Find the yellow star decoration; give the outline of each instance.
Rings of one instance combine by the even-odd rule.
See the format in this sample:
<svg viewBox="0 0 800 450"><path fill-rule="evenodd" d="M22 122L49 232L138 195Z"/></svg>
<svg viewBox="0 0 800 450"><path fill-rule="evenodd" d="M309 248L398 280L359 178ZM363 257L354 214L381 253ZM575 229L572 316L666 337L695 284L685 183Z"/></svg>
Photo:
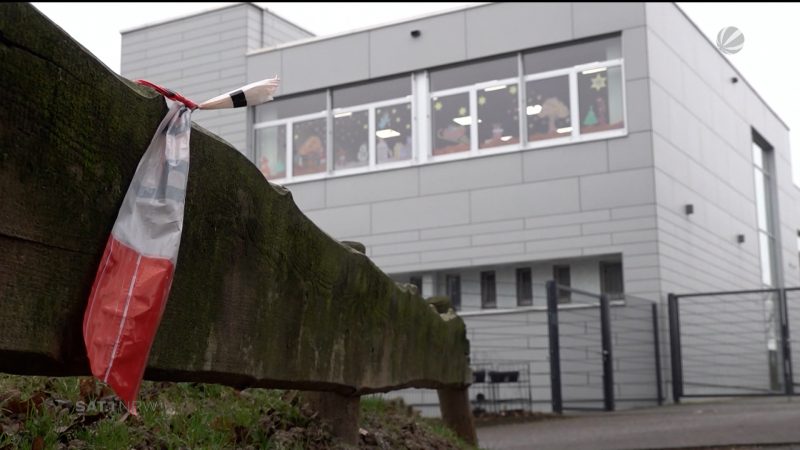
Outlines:
<svg viewBox="0 0 800 450"><path fill-rule="evenodd" d="M410 124L406 124L405 127L406 129L410 129Z"/></svg>
<svg viewBox="0 0 800 450"><path fill-rule="evenodd" d="M466 115L466 109L465 107L461 107L459 110L459 116L463 116Z"/></svg>
<svg viewBox="0 0 800 450"><path fill-rule="evenodd" d="M442 105L443 106L441 102L436 102L434 105L434 109L438 111L442 109Z"/></svg>
<svg viewBox="0 0 800 450"><path fill-rule="evenodd" d="M597 74L597 76L592 79L591 80L591 88L597 90L595 91L599 91L602 89L606 87L606 78L601 75L603 74Z"/></svg>
<svg viewBox="0 0 800 450"><path fill-rule="evenodd" d="M484 105L486 102L486 97L484 96L480 96L478 99L478 104L480 105Z"/></svg>
<svg viewBox="0 0 800 450"><path fill-rule="evenodd" d="M508 90L510 94L516 94L517 92L517 87L516 85L512 85Z"/></svg>

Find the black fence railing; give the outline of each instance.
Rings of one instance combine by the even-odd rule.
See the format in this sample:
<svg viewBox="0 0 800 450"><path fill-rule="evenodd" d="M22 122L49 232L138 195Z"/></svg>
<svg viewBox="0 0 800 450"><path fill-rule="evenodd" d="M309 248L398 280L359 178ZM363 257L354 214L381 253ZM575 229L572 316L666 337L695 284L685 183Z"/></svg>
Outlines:
<svg viewBox="0 0 800 450"><path fill-rule="evenodd" d="M800 288L787 288L698 293L668 296L670 347L673 399L676 403L685 397L715 397L793 395L795 383L793 377L790 323L793 317L800 320Z"/></svg>
<svg viewBox="0 0 800 450"><path fill-rule="evenodd" d="M618 403L643 404L662 403L657 308L653 302L629 296L621 296L611 301L606 295L592 293L556 284L552 281L547 283L550 369L552 406L554 413L569 410L615 410Z"/></svg>

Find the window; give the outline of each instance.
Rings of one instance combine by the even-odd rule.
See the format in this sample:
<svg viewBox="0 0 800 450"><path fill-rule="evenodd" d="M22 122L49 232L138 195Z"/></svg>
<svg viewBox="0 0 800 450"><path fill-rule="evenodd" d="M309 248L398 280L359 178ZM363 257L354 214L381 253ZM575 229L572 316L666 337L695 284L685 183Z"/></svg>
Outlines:
<svg viewBox="0 0 800 450"><path fill-rule="evenodd" d="M622 268L622 264L619 262L602 262L600 265L601 287L601 293L606 294L607 298L612 299L619 299L624 298L624 289Z"/></svg>
<svg viewBox="0 0 800 450"><path fill-rule="evenodd" d="M481 305L484 309L497 307L496 294L496 288L495 271L485 271L481 273Z"/></svg>
<svg viewBox="0 0 800 450"><path fill-rule="evenodd" d="M518 83L498 84L478 90L477 96L479 147L481 149L519 143L519 104Z"/></svg>
<svg viewBox="0 0 800 450"><path fill-rule="evenodd" d="M411 95L411 83L409 75L379 80L372 80L366 83L361 83L348 86L335 88L333 91L333 108L343 108L400 98L404 98Z"/></svg>
<svg viewBox="0 0 800 450"><path fill-rule="evenodd" d="M327 97L324 91L277 99L256 107L255 112L256 117L254 162L264 176L271 180L287 178L294 176L324 172L327 168L326 134L327 130L326 115Z"/></svg>
<svg viewBox="0 0 800 450"><path fill-rule="evenodd" d="M409 75L333 89L334 137L334 162L333 169L337 171L345 169L363 168L377 164L411 160L413 148L411 102L411 80Z"/></svg>
<svg viewBox="0 0 800 450"><path fill-rule="evenodd" d="M597 132L623 128L624 124L622 98L622 76L621 67L599 67L581 71L578 75L578 83L580 130L581 134Z"/></svg>
<svg viewBox="0 0 800 450"><path fill-rule="evenodd" d="M459 311L461 307L460 275L446 275L446 294L449 298L454 309Z"/></svg>
<svg viewBox="0 0 800 450"><path fill-rule="evenodd" d="M416 286L419 294L421 295L423 294L422 289L422 278L418 276L412 276L409 281L412 285Z"/></svg>
<svg viewBox="0 0 800 450"><path fill-rule="evenodd" d="M410 160L413 155L412 116L410 102L375 108L375 136L376 156L378 164Z"/></svg>
<svg viewBox="0 0 800 450"><path fill-rule="evenodd" d="M286 134L286 124L261 128L256 130L256 146L255 157L256 165L265 177L270 180L285 178L287 169L286 164L287 147Z"/></svg>
<svg viewBox="0 0 800 450"><path fill-rule="evenodd" d="M323 117L315 119L293 122L293 137L292 141L293 153L293 174L296 176L320 173L325 172L327 168L327 155L326 146L327 138L326 134L327 128L327 119Z"/></svg>
<svg viewBox="0 0 800 450"><path fill-rule="evenodd" d="M354 112L346 112L334 115L333 127L334 131L333 136L334 147L333 151L334 159L334 170L338 170L356 167L362 167L369 164L369 123L368 111L358 111Z"/></svg>
<svg viewBox="0 0 800 450"><path fill-rule="evenodd" d="M430 71L432 149L431 155L436 156L454 153L461 153L519 143L519 89L517 59L515 55L511 55L434 70Z"/></svg>
<svg viewBox="0 0 800 450"><path fill-rule="evenodd" d="M567 287L571 286L570 273L570 267L567 265L561 265L559 266L554 266L553 271L553 276L556 283L561 286ZM569 303L571 300L571 291L563 289L558 289L558 303Z"/></svg>
<svg viewBox="0 0 800 450"><path fill-rule="evenodd" d="M541 49L537 49L524 54L523 59L525 74L543 73L590 63L618 59L622 56L620 34L601 38L591 38L582 41L556 45Z"/></svg>
<svg viewBox="0 0 800 450"><path fill-rule="evenodd" d="M531 306L533 303L531 268L518 268L516 271L516 280L517 302L517 306Z"/></svg>
<svg viewBox="0 0 800 450"><path fill-rule="evenodd" d="M488 81L514 77L518 75L517 60L515 55L511 55L498 58L493 58L481 61L464 63L430 71L430 88L432 92L462 87Z"/></svg>
<svg viewBox="0 0 800 450"><path fill-rule="evenodd" d="M320 91L301 95L278 98L273 101L255 107L256 123L268 122L283 119L323 112L327 109L327 95L325 91Z"/></svg>
<svg viewBox="0 0 800 450"><path fill-rule="evenodd" d="M567 75L530 81L526 83L526 112L529 141L538 141L548 139L570 137L572 132L570 98L569 78Z"/></svg>
<svg viewBox="0 0 800 450"><path fill-rule="evenodd" d="M773 222L774 192L772 175L773 161L773 155L770 147L763 138L754 134L752 147L756 201L756 214L760 255L761 276L763 285L772 287L776 286L778 278L775 268L777 267L776 254L775 227Z"/></svg>
<svg viewBox="0 0 800 450"><path fill-rule="evenodd" d="M620 130L625 128L623 85L620 35L564 45L560 45L525 53L523 59L526 95L525 114L527 126L527 141L532 142L560 139L566 142L578 140L591 133Z"/></svg>
<svg viewBox="0 0 800 450"><path fill-rule="evenodd" d="M431 104L432 130L434 130L433 138L432 155L439 155L469 151L471 146L471 117L468 92L440 97L436 96L432 97Z"/></svg>

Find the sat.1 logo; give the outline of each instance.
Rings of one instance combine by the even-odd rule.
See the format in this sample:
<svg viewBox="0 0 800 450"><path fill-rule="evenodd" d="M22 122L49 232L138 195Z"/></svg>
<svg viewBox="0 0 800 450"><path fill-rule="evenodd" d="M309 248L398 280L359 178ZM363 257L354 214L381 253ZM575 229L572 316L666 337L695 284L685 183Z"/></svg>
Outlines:
<svg viewBox="0 0 800 450"><path fill-rule="evenodd" d="M716 43L718 48L725 54L734 54L738 52L743 48L744 40L744 35L738 28L731 26L720 29L718 34Z"/></svg>

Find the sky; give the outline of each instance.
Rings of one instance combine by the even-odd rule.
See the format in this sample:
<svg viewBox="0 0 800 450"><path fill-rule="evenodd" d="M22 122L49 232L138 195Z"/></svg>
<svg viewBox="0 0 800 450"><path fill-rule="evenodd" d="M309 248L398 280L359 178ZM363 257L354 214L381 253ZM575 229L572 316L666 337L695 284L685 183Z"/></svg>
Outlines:
<svg viewBox="0 0 800 450"><path fill-rule="evenodd" d="M726 56L761 96L792 130L791 139L795 183L800 185L800 65L795 55L793 32L796 20L800 17L800 4L766 3L686 3L677 3L712 42L716 42L717 33L725 26L735 26L743 32L745 39L744 47L740 52ZM113 70L119 73L121 40L120 31L230 4L227 3L32 3L40 10ZM319 36L323 36L462 7L480 3L321 3L255 2Z"/></svg>

